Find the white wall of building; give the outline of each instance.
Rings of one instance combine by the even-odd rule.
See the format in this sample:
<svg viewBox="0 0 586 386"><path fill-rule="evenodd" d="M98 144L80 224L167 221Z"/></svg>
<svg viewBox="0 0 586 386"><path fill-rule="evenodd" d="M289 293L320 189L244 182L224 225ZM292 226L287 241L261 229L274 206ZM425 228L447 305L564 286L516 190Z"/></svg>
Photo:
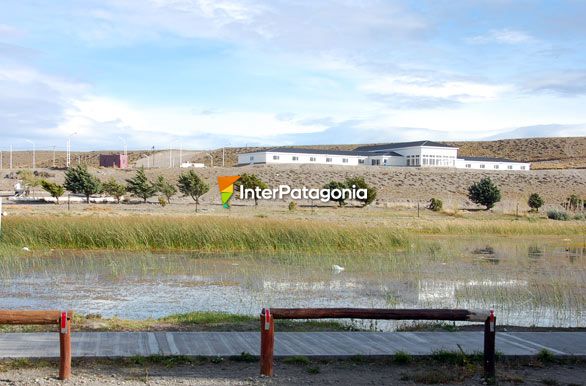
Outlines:
<svg viewBox="0 0 586 386"><path fill-rule="evenodd" d="M374 155L372 156L368 156L365 162L366 165L373 166L406 166L406 158L404 157L384 155ZM372 153L375 154L377 153Z"/></svg>
<svg viewBox="0 0 586 386"><path fill-rule="evenodd" d="M312 154L300 153L278 152L259 152L257 153L249 153L238 155L238 163L241 164L260 163L277 164L315 164L338 165L343 165L354 166L361 165L361 160L365 162L367 156L343 155Z"/></svg>
<svg viewBox="0 0 586 386"><path fill-rule="evenodd" d="M238 154L238 164L242 165L251 164L310 164L352 166L362 165L371 166L407 166L430 167L452 167L466 169L499 171L504 170L530 170L530 163L497 161L468 160L457 158L458 148L449 147L415 146L391 150L403 156L394 156L386 155L375 152L368 156L364 155L315 154L272 151Z"/></svg>
<svg viewBox="0 0 586 386"><path fill-rule="evenodd" d="M494 171L508 171L530 170L530 163L512 162L479 161L475 160L457 159L456 164L456 168L467 169L481 170Z"/></svg>

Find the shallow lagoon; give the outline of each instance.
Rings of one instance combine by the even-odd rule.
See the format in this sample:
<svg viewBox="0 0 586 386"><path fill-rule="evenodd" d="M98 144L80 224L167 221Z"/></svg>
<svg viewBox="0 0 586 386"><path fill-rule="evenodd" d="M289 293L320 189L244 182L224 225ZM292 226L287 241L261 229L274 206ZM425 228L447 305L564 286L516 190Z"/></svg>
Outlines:
<svg viewBox="0 0 586 386"><path fill-rule="evenodd" d="M188 253L140 253L104 251L56 251L48 253L37 251L16 257L1 258L0 308L71 309L83 314L99 314L105 317L117 316L130 319L156 318L174 313L209 310L243 314L257 314L263 306L284 307L320 307L441 308L495 308L500 324L532 326L585 327L586 323L586 241L577 237L497 238L423 236L405 249L377 255L312 256L302 255L227 255ZM377 323L376 328L391 329L397 324ZM331 268L335 264L344 267L344 271L338 272Z"/></svg>

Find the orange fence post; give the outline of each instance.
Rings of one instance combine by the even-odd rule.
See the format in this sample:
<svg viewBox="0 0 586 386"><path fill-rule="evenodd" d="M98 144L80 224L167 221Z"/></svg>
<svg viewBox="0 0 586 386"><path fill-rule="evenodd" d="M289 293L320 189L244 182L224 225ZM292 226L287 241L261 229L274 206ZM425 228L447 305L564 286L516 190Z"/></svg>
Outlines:
<svg viewBox="0 0 586 386"><path fill-rule="evenodd" d="M260 319L261 327L261 339L260 362L261 367L260 371L261 375L269 376L273 376L273 367L274 345L274 321L269 308L262 310Z"/></svg>
<svg viewBox="0 0 586 386"><path fill-rule="evenodd" d="M72 312L65 312L65 311L61 313L59 321L60 349L60 356L59 379L62 380L68 380L71 376L71 328Z"/></svg>

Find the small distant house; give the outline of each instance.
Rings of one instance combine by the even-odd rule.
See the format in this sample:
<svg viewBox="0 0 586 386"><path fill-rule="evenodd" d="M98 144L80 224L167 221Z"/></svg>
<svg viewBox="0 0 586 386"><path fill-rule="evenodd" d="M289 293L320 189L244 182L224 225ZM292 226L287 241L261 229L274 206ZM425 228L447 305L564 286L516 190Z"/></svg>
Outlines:
<svg viewBox="0 0 586 386"><path fill-rule="evenodd" d="M100 167L108 167L124 169L128 168L128 156L123 154L101 154L99 157L99 163Z"/></svg>
<svg viewBox="0 0 586 386"><path fill-rule="evenodd" d="M202 163L184 162L180 164L181 169L182 168L203 168L206 166Z"/></svg>

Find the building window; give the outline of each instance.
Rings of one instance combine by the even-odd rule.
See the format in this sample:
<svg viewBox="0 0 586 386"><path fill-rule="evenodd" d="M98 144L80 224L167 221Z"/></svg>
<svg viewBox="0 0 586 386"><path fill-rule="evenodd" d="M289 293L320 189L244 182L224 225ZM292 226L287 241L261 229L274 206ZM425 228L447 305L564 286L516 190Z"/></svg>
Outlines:
<svg viewBox="0 0 586 386"><path fill-rule="evenodd" d="M277 155L273 155L273 160L279 160L279 156Z"/></svg>
<svg viewBox="0 0 586 386"><path fill-rule="evenodd" d="M499 165L494 165L494 169L499 169Z"/></svg>
<svg viewBox="0 0 586 386"><path fill-rule="evenodd" d="M481 169L484 169L485 167L484 163L483 165L482 163L480 166Z"/></svg>
<svg viewBox="0 0 586 386"><path fill-rule="evenodd" d="M520 169L522 170L526 170L526 166L521 166Z"/></svg>
<svg viewBox="0 0 586 386"><path fill-rule="evenodd" d="M250 161L254 161L254 156L250 156L249 159Z"/></svg>
<svg viewBox="0 0 586 386"><path fill-rule="evenodd" d="M348 163L348 158L343 158L342 161L344 163Z"/></svg>
<svg viewBox="0 0 586 386"><path fill-rule="evenodd" d="M513 166L512 165L508 165L508 169L511 170L513 169Z"/></svg>
<svg viewBox="0 0 586 386"><path fill-rule="evenodd" d="M471 164L466 164L465 167L467 168L471 168Z"/></svg>
<svg viewBox="0 0 586 386"><path fill-rule="evenodd" d="M326 158L326 162L329 163L333 162L332 161L332 158Z"/></svg>
<svg viewBox="0 0 586 386"><path fill-rule="evenodd" d="M409 157L407 157L406 165L409 166L411 166L411 161Z"/></svg>
<svg viewBox="0 0 586 386"><path fill-rule="evenodd" d="M360 164L365 164L365 160L363 159L359 159L358 162Z"/></svg>
<svg viewBox="0 0 586 386"><path fill-rule="evenodd" d="M294 161L298 161L299 159L299 157L297 156L292 156L292 160Z"/></svg>
<svg viewBox="0 0 586 386"><path fill-rule="evenodd" d="M310 162L315 162L316 161L316 157L310 157Z"/></svg>
<svg viewBox="0 0 586 386"><path fill-rule="evenodd" d="M380 165L380 160L376 159L372 159L371 161L371 165L376 166Z"/></svg>

